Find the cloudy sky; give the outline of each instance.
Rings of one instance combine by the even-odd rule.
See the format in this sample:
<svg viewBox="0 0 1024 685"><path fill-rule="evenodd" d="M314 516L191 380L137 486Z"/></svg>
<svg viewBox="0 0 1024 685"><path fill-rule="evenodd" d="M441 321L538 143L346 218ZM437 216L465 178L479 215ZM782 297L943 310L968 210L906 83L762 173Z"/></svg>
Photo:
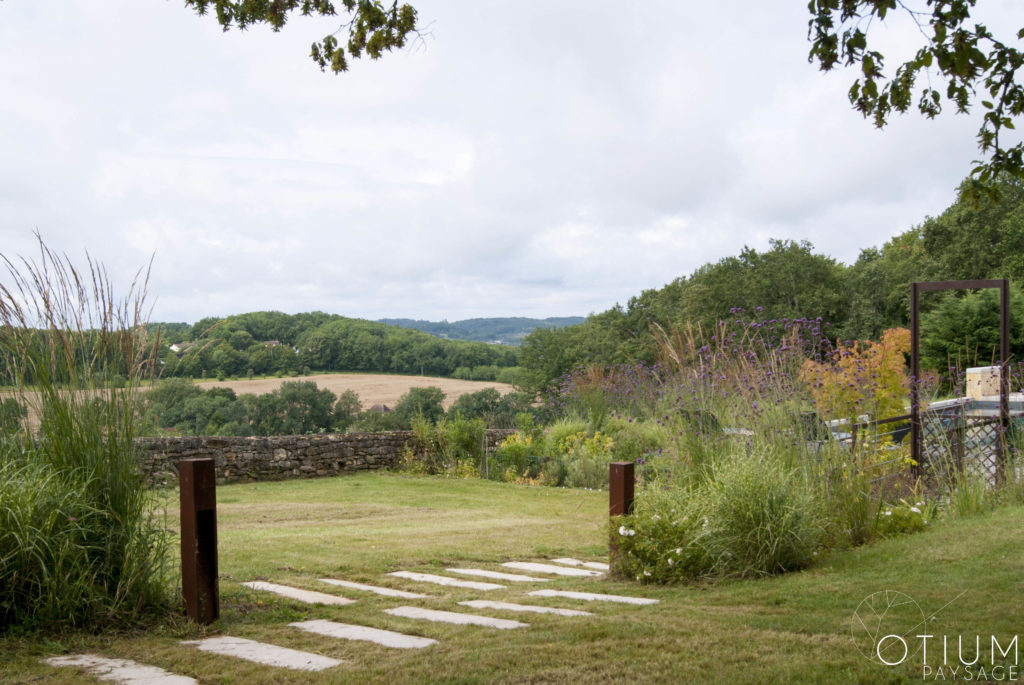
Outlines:
<svg viewBox="0 0 1024 685"><path fill-rule="evenodd" d="M321 311L366 318L397 317L455 320L474 316L585 316L750 246L765 250L770 238L805 240L843 263L946 208L975 157L976 118L949 115L932 122L908 114L880 132L851 110L845 96L853 73L823 74L808 62L806 2L657 0L631 4L607 0L414 0L426 35L409 49L376 62L356 60L345 75L322 74L307 56L310 43L337 28L340 20L295 18L277 35L263 28L223 34L212 17L197 17L178 0L4 0L0 5L0 249L6 256L31 254L36 229L50 246L78 260L87 250L123 283L153 257L150 285L154 321L183 321L252 310ZM879 47L903 55L919 36L903 21L881 28ZM1009 0L987 0L989 25L1020 25Z"/></svg>

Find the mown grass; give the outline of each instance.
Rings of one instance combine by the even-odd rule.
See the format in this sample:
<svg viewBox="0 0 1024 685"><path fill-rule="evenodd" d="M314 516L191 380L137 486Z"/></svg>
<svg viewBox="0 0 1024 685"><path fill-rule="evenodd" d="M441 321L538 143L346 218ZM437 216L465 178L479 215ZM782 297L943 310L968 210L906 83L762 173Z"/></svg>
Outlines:
<svg viewBox="0 0 1024 685"><path fill-rule="evenodd" d="M207 629L176 618L97 635L72 632L0 638L0 679L7 683L92 681L70 669L52 669L39 661L48 654L86 651L153 664L210 683L653 683L702 682L757 683L920 682L920 664L889 668L870 662L859 654L850 632L852 613L869 594L886 590L904 591L936 618L928 626L933 634L1013 636L1019 632L1024 544L1021 507L1008 507L974 517L940 521L925 532L835 554L804 571L765 579L665 587L611 579L551 580L544 587L646 596L661 600L654 606L597 605L524 596L529 588L514 587L485 593L439 587L415 588L413 583L381 575L394 570L438 571L454 564L498 569L498 561L564 556L593 559L606 553L606 493L520 486L483 481L369 474L331 479L226 486L218 489L222 619ZM479 609L474 612L524 620L530 628L505 631L427 623L389 616L381 610L405 604L468 612L455 602L480 597L587 609L594 617L514 616ZM212 633L246 637L345 659L347 664L318 674L284 671L203 653L178 643ZM321 617L432 637L441 643L425 650L406 651L322 638L287 627L287 622ZM266 579L355 598L358 603L341 607L310 606L246 589L240 581ZM430 600L390 599L327 586L316 581L324 575L425 592Z"/></svg>

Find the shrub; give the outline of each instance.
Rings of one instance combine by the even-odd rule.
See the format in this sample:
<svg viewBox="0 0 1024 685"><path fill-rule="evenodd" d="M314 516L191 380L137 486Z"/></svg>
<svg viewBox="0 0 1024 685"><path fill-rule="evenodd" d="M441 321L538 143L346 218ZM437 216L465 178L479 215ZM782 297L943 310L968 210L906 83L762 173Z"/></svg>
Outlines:
<svg viewBox="0 0 1024 685"><path fill-rule="evenodd" d="M25 407L14 398L5 398L0 401L0 433L8 434L13 433L20 429L23 421L27 416L27 411Z"/></svg>
<svg viewBox="0 0 1024 685"><path fill-rule="evenodd" d="M709 572L711 562L702 540L707 529L703 526L705 508L704 493L696 488L646 488L636 502L633 515L625 517L616 517L611 520L611 534L617 541L620 553L614 556L614 573L644 582L670 583L705 577Z"/></svg>
<svg viewBox="0 0 1024 685"><path fill-rule="evenodd" d="M563 455L566 470L565 485L570 487L602 489L608 484L608 466L613 458L614 441L599 431L589 438L584 432L579 432L564 439L558 448Z"/></svg>
<svg viewBox="0 0 1024 685"><path fill-rule="evenodd" d="M709 484L707 515L708 527L705 546L712 560L712 572L719 576L752 576L774 574L801 568L810 564L822 541L824 530L818 515L819 507L811 490L795 472L787 472L771 461L749 458L738 458L718 465Z"/></svg>
<svg viewBox="0 0 1024 685"><path fill-rule="evenodd" d="M616 561L616 572L648 582L670 582L703 578L742 577L775 574L808 566L822 545L824 530L819 519L819 507L812 491L798 473L786 471L771 461L737 456L712 469L707 479L692 487L647 487L639 493L634 514L614 519L612 534L616 535L621 552Z"/></svg>
<svg viewBox="0 0 1024 685"><path fill-rule="evenodd" d="M880 508L876 521L876 532L881 537L891 537L923 531L934 517L936 509L934 505L930 506L922 500L912 504L902 499L898 504L884 506Z"/></svg>
<svg viewBox="0 0 1024 685"><path fill-rule="evenodd" d="M416 417L411 424L414 435L412 448L424 471L431 474L445 473L449 475L457 472L459 477L465 477L466 470L470 465L475 475L479 475L483 454L483 444L485 428L483 421L479 419L467 419L458 414L451 418L445 417L435 424L423 417Z"/></svg>

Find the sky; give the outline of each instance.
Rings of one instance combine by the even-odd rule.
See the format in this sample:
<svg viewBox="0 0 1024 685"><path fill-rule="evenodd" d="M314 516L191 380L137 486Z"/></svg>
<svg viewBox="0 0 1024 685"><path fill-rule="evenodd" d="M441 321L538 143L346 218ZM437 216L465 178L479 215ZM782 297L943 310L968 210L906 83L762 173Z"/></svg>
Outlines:
<svg viewBox="0 0 1024 685"><path fill-rule="evenodd" d="M2 0L0 8L0 251L7 257L34 255L37 231L47 245L81 264L86 254L105 265L119 287L151 263L148 290L153 321L184 321L256 310L320 311L362 318L403 317L434 320L500 316L581 316L608 308L748 247L764 251L772 239L805 240L843 264L946 209L977 156L977 117L948 114L931 121L910 112L880 131L851 109L845 94L856 75L844 70L825 74L809 63L805 2L661 0L627 3L598 0L413 0L423 34L406 49L377 60L352 60L347 74L322 73L308 57L310 43L339 28L341 18L293 18L279 34L263 27L223 33L212 16L198 17L178 0ZM873 29L872 38L891 60L910 54L920 37L909 20L899 19ZM993 27L1021 25L1010 0L988 0L977 15Z"/></svg>

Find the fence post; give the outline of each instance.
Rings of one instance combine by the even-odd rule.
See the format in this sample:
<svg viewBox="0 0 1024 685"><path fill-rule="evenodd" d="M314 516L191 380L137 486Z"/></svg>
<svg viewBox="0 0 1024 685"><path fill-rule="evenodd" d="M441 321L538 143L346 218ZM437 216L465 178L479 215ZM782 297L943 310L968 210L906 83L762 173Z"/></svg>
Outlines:
<svg viewBox="0 0 1024 685"><path fill-rule="evenodd" d="M612 462L609 466L609 517L632 514L634 495L634 489L635 483L633 462ZM609 540L609 561L614 567L614 558L618 551L618 535L612 529Z"/></svg>
<svg viewBox="0 0 1024 685"><path fill-rule="evenodd" d="M219 618L218 562L217 553L216 486L214 462L212 458L181 459L178 464L180 495L182 574L182 587L186 612L191 619L199 623L208 624Z"/></svg>

